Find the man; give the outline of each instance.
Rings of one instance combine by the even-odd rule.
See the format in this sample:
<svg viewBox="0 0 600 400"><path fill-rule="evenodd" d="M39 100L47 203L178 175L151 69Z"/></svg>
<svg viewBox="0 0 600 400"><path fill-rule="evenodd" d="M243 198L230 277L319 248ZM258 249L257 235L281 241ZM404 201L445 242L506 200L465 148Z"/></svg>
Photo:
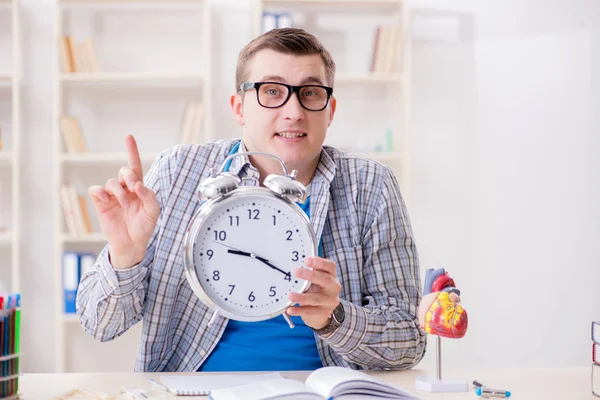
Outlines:
<svg viewBox="0 0 600 400"><path fill-rule="evenodd" d="M417 364L425 354L426 334L419 328L418 309L421 294L418 258L408 218L396 179L386 166L322 145L336 110L336 98L332 95L336 66L330 54L316 38L301 29L275 29L253 40L240 52L236 73L236 91L229 100L235 121L242 127L242 140L227 140L199 145L177 145L162 153L144 178L135 139L126 137L129 164L103 186L92 186L89 192L108 242L91 271L80 282L76 310L84 330L100 341L115 339L140 320L144 321L142 340L136 364L136 371L296 370L314 369L324 365L339 365L357 369L407 369ZM183 274L182 240L185 229L200 205L195 193L198 184L230 154L242 151L262 151L281 157L289 170L299 170L297 179L309 188L309 201L301 206L309 216L321 245L319 256L307 259L308 268L295 271L295 275L312 283L308 293L291 293L288 300L299 305L286 310L298 325L291 330L281 316L262 322L243 323L219 317L209 326L212 313L193 293ZM248 179L245 184L258 186L268 174L281 172L278 162L268 157L235 157L228 170ZM434 296L421 302L421 313L432 303Z"/></svg>

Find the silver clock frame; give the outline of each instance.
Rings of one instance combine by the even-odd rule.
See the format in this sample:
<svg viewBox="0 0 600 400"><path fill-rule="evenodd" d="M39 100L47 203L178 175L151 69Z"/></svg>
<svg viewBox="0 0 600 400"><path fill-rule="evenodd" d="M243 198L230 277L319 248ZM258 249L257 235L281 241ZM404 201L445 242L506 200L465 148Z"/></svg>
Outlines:
<svg viewBox="0 0 600 400"><path fill-rule="evenodd" d="M288 191L277 184L269 186L269 182L282 182L282 178L292 181L282 185L285 186L290 183L294 186L299 185L304 190L302 184L295 180L296 170L289 177L284 167L285 175L271 175L264 180L267 187L245 186L232 185L232 174L223 171L218 177L214 175L206 180L212 183L221 178L229 188L225 190L215 190L213 186L207 190L201 182L200 190L204 189L204 193L198 193L199 200L207 200L206 191L210 192L214 197L204 202L199 211L195 214L187 228L183 240L184 270L186 278L196 296L208 307L214 311L209 323L210 326L219 314L227 318L248 322L254 322L266 320L282 314L291 328L295 326L285 310L294 304L290 301L284 302L276 312L255 316L244 315L221 306L211 298L208 294L197 274L194 259L194 251L198 235L209 218L214 212L227 206L231 202L241 199L252 199L259 202L263 199L274 199L282 203L282 207L288 207L297 215L302 223L301 227L308 235L309 243L307 249L313 253L306 256L318 256L318 245L316 236L309 219L304 212L294 201L290 200ZM305 292L310 286L310 282L306 281L299 292Z"/></svg>

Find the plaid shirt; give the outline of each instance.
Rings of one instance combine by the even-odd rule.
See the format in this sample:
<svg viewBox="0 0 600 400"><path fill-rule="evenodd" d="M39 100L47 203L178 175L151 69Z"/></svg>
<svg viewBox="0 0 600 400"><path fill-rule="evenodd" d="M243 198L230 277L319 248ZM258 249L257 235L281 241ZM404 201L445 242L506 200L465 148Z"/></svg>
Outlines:
<svg viewBox="0 0 600 400"><path fill-rule="evenodd" d="M396 178L388 168L376 162L324 146L311 185L311 219L317 238L321 237L324 257L336 262L338 278L342 287L340 297L346 315L344 323L332 334L325 338L316 334L316 343L323 364L343 366L355 369L407 369L417 364L424 356L427 336L418 326L417 309L421 296L421 288L418 257L407 213ZM185 230L200 206L196 193L199 182L210 174L209 168L220 166L238 140L224 140L200 145L177 145L161 153L144 178L145 185L155 191L161 211L157 226L150 240L145 257L140 263L127 269L114 269L108 259L108 245L102 250L95 264L80 282L77 297L77 314L84 329L97 340L106 341L116 338L142 319L143 330L135 371L196 371L217 344L227 324L227 319L219 315L208 327L213 312L198 299L187 282L184 274L182 248ZM230 172L246 175L245 185L258 185L258 171L251 165L247 156L233 158Z"/></svg>

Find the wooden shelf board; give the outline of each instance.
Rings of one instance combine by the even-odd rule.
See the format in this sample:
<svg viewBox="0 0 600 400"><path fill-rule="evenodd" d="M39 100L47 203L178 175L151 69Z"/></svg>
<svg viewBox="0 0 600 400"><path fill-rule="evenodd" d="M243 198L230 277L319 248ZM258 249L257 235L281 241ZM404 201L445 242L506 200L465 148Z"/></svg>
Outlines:
<svg viewBox="0 0 600 400"><path fill-rule="evenodd" d="M349 4L362 5L374 6L387 5L397 5L402 3L402 0L263 0L264 5L280 4L285 5L308 4L321 5L325 6L336 5L345 5Z"/></svg>
<svg viewBox="0 0 600 400"><path fill-rule="evenodd" d="M60 159L62 163L79 164L104 164L127 163L127 153L95 153L91 152L89 153L61 153ZM143 163L152 163L156 158L158 154L156 153L141 153L140 157Z"/></svg>
<svg viewBox="0 0 600 400"><path fill-rule="evenodd" d="M335 80L336 84L359 83L401 83L404 79L404 74L338 74Z"/></svg>
<svg viewBox="0 0 600 400"><path fill-rule="evenodd" d="M11 244L13 239L13 233L10 231L3 231L1 232L0 233L0 244Z"/></svg>
<svg viewBox="0 0 600 400"><path fill-rule="evenodd" d="M100 10L143 11L199 11L203 9L205 1L201 0L110 0L61 0L57 3L61 9L66 11L73 10Z"/></svg>
<svg viewBox="0 0 600 400"><path fill-rule="evenodd" d="M10 163L13 161L13 154L10 152L0 151L0 162L1 164Z"/></svg>
<svg viewBox="0 0 600 400"><path fill-rule="evenodd" d="M74 313L70 314L72 313L66 314L68 313L63 313L62 318L64 323L79 323L79 321L76 314Z"/></svg>
<svg viewBox="0 0 600 400"><path fill-rule="evenodd" d="M349 7L365 9L367 8L371 11L375 11L379 12L385 9L396 8L402 4L402 0L318 0L263 0L263 8L280 7L284 7L292 9L300 9L306 7L317 7L321 9L334 9L338 11L342 8Z"/></svg>
<svg viewBox="0 0 600 400"><path fill-rule="evenodd" d="M95 233L91 233L83 235L76 235L67 233L63 233L61 237L62 241L65 243L75 244L80 243L103 243L107 241L104 234L97 232L93 232Z"/></svg>
<svg viewBox="0 0 600 400"><path fill-rule="evenodd" d="M188 81L195 84L202 83L206 80L205 76L200 74L173 74L151 73L62 73L59 79L64 83L87 83L91 84L100 83L119 84L123 83L128 84L132 83L163 84L173 82L183 82Z"/></svg>

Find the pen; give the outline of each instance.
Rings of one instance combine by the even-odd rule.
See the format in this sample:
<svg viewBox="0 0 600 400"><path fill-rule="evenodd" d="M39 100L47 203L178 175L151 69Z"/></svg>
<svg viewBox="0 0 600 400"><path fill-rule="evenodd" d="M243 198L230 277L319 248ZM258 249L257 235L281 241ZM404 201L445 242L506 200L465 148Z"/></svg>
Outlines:
<svg viewBox="0 0 600 400"><path fill-rule="evenodd" d="M483 386L479 387L477 387L475 391L477 395L482 397L485 398L495 397L502 398L508 398L511 396L511 392L506 390L503 390L493 389Z"/></svg>
<svg viewBox="0 0 600 400"><path fill-rule="evenodd" d="M16 294L15 315L15 343L14 341L15 349L14 351L17 356L15 360L15 369L13 373L18 375L20 370L19 368L20 348L20 327L21 313L20 309L21 305L21 298L20 294ZM18 379L13 381L15 384L13 394L18 392Z"/></svg>
<svg viewBox="0 0 600 400"><path fill-rule="evenodd" d="M170 389L168 387L161 383L153 379L149 378L149 382L158 386L164 390L170 393L171 393Z"/></svg>

